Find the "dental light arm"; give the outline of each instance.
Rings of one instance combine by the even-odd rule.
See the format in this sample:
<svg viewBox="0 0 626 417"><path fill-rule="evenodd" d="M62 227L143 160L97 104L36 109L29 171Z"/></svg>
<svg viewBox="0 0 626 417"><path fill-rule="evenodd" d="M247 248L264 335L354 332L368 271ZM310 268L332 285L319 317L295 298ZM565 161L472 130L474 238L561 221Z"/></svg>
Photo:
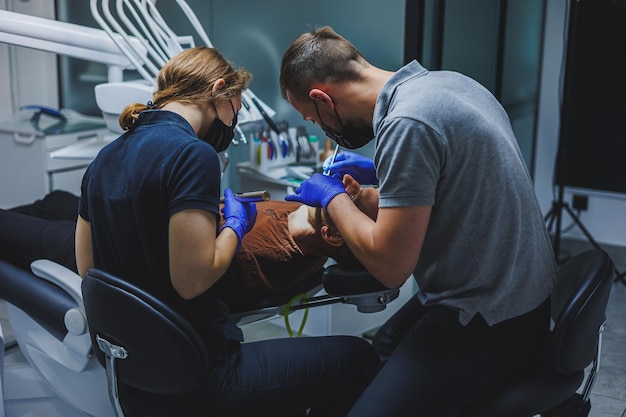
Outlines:
<svg viewBox="0 0 626 417"><path fill-rule="evenodd" d="M184 48L195 44L192 36L179 36L174 33L151 0L111 0L115 7L116 14L109 9L109 0L90 0L92 15L102 29L98 29L4 10L0 10L0 42L41 50L108 65L108 83L97 85L95 93L97 102L110 131L121 134L117 119L123 108L131 102L145 103L152 98L152 93L156 86L155 77L163 63ZM208 47L213 45L192 10L184 0L175 0L201 39ZM243 126L248 123L264 121L262 114L255 106L248 105L239 112L239 125ZM266 113L272 118L276 112L261 100L249 89L242 93L247 105L255 99ZM123 70L136 70L144 81L124 81ZM241 138L245 143L245 134L238 128Z"/></svg>
<svg viewBox="0 0 626 417"><path fill-rule="evenodd" d="M90 7L92 15L96 21L108 35L117 47L122 53L133 65L146 82L152 85L156 85L155 77L158 70L154 65L151 60L147 59L146 55L141 55L135 45L130 42L130 38L123 29L114 17L109 8L107 0L103 0L102 15L99 11L98 6L98 0L90 0ZM145 45L140 46L145 50Z"/></svg>
<svg viewBox="0 0 626 417"><path fill-rule="evenodd" d="M185 47L194 46L195 42L192 36L179 36L174 32L158 9L156 4L149 0L90 0L90 6L93 17L103 30L111 36L122 51L138 70L144 80L151 85L155 85L155 78L160 67L164 63L163 58L170 59ZM260 110L251 104L255 99L269 117L275 116L275 111L256 96L250 89L243 92L243 97L247 105L239 111L238 124L242 125L252 122L263 122L264 118ZM190 6L183 0L175 0L202 42L209 47L214 47L206 32ZM131 36L136 39L142 39L140 43L148 53L140 54L132 49L138 44L129 42ZM114 5L115 13L111 10Z"/></svg>
<svg viewBox="0 0 626 417"><path fill-rule="evenodd" d="M0 42L36 49L108 65L108 75L109 81L122 81L122 74L124 70L133 69L133 65L119 49L110 36L103 30L83 26L4 10L0 10ZM130 40L138 53L145 55L146 50L137 39Z"/></svg>

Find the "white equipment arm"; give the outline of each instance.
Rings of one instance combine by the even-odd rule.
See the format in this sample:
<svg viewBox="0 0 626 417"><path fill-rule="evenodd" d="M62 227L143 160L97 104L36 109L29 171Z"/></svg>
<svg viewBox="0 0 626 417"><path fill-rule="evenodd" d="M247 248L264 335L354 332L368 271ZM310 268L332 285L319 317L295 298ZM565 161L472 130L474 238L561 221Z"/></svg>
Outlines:
<svg viewBox="0 0 626 417"><path fill-rule="evenodd" d="M83 26L4 10L0 10L0 42L36 49L105 64L109 67L109 81L122 81L122 72L126 69L133 69L133 65L120 50L110 36L103 30ZM145 55L146 50L137 39L130 40L137 53Z"/></svg>
<svg viewBox="0 0 626 417"><path fill-rule="evenodd" d="M98 29L4 10L0 10L0 42L23 46L108 65L108 80L111 88L103 84L96 92L96 99L110 130L119 133L116 120L123 107L130 102L145 102L151 98L151 92L156 85L156 76L163 63L186 47L194 46L193 36L177 36L167 24L152 0L115 0L115 16L109 8L109 0L90 0L90 6L93 17L103 29ZM214 46L196 16L184 0L175 0L203 42L210 47ZM265 120L255 105L240 109L238 126ZM131 82L127 85L129 92L120 98L120 83L124 81L123 71L129 69L137 70L146 83ZM242 93L246 103L257 102L271 118L276 112L261 100L249 89ZM241 139L245 141L245 135L239 130Z"/></svg>
<svg viewBox="0 0 626 417"><path fill-rule="evenodd" d="M90 6L93 17L103 30L113 38L120 49L135 66L145 81L153 85L158 71L165 61L173 57L185 47L194 46L195 42L192 36L179 36L170 28L152 0L90 0ZM178 5L199 37L206 46L213 47L212 43L197 17L189 5L183 0L175 0ZM264 121L263 116L255 106L251 105L239 111L239 124L243 125L250 122ZM243 96L247 103L253 103L253 97L270 117L274 116L276 111L260 100L251 90L243 91ZM141 39L141 45L147 50L147 54L142 54L139 59L137 51L132 50L136 44L129 42L132 35L136 39ZM115 2L115 13L111 11L110 2ZM241 137L245 139L242 132Z"/></svg>

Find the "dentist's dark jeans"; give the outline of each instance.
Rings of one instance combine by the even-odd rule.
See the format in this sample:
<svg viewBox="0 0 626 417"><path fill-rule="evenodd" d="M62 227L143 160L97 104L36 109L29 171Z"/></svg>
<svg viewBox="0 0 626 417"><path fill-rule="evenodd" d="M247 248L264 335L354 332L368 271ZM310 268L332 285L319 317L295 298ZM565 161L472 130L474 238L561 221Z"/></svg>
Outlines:
<svg viewBox="0 0 626 417"><path fill-rule="evenodd" d="M465 327L458 322L458 312L445 307L423 307L417 298L413 297L381 328L375 337L373 344L385 362L380 371L349 413L348 417L452 417L457 415L480 395L486 392L505 376L523 367L545 347L549 330L550 303L547 299L540 307L524 315L490 326L480 317L476 317Z"/></svg>
<svg viewBox="0 0 626 417"><path fill-rule="evenodd" d="M337 417L345 415L378 368L379 359L371 345L363 339L349 336L328 336L269 340L241 344L240 349L235 348L225 363L214 366L207 382L199 391L187 396L169 397L150 395L125 387L120 388L120 396L126 412L129 416L242 417L287 417L304 416L307 409L311 409L309 417Z"/></svg>

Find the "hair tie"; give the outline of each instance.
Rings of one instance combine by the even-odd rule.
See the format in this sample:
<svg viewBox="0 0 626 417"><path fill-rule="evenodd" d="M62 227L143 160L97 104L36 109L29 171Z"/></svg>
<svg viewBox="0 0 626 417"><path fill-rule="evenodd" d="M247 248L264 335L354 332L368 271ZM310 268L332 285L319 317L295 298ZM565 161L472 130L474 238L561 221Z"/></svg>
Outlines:
<svg viewBox="0 0 626 417"><path fill-rule="evenodd" d="M147 108L153 110L158 108L152 101L148 101L146 105Z"/></svg>

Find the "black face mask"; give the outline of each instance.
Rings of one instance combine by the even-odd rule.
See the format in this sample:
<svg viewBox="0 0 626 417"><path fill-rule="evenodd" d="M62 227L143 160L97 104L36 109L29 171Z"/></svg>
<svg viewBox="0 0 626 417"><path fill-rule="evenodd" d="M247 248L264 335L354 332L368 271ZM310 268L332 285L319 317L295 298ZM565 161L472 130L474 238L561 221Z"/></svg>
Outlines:
<svg viewBox="0 0 626 417"><path fill-rule="evenodd" d="M231 102L230 102L233 113L233 119L230 126L224 124L218 115L214 120L206 134L201 139L211 144L218 153L225 151L229 146L235 134L235 127L237 123L237 115ZM217 114L217 110L214 103L213 104Z"/></svg>
<svg viewBox="0 0 626 417"><path fill-rule="evenodd" d="M323 123L321 117L319 110L315 101L314 103L320 122L320 126L326 135L342 147L349 149L356 149L363 146L372 140L374 135L371 127L364 124L356 125L350 125L344 126L341 121L337 112L336 108L334 108L335 114L343 132L339 134L335 132Z"/></svg>

